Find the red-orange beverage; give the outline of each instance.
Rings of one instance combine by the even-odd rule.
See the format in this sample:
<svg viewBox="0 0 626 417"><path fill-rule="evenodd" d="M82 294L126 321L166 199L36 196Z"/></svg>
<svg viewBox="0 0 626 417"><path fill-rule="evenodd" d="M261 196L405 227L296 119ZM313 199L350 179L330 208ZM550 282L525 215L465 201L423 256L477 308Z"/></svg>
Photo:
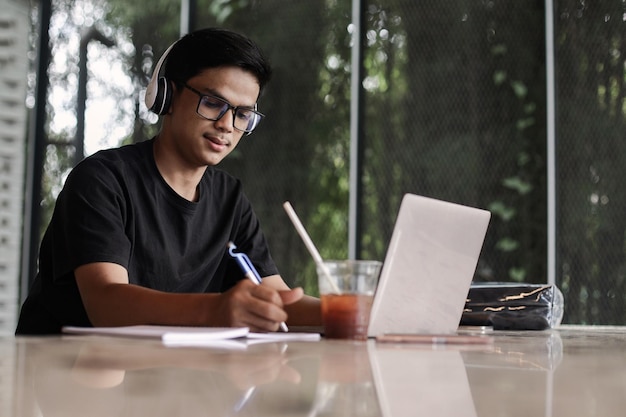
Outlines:
<svg viewBox="0 0 626 417"><path fill-rule="evenodd" d="M324 338L366 340L368 328L370 312L373 301L373 295L354 294L321 294L321 302L322 316L324 327Z"/></svg>

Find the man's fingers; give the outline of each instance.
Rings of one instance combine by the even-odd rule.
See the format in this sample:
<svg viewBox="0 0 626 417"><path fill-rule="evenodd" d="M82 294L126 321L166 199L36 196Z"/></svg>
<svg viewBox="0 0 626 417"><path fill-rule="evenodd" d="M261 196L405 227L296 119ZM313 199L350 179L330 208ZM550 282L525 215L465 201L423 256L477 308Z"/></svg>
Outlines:
<svg viewBox="0 0 626 417"><path fill-rule="evenodd" d="M298 287L287 291L278 291L279 296L282 300L283 305L287 305L292 304L300 300L304 296L304 292L302 288Z"/></svg>
<svg viewBox="0 0 626 417"><path fill-rule="evenodd" d="M251 282L240 282L237 286L237 295L233 294L231 308L235 310L231 312L232 321L237 325L244 325L251 328L252 331L274 331L278 330L279 324L287 320L287 314L283 307L296 302L302 298L304 294L302 287L290 290L277 290L269 286L263 285L257 285Z"/></svg>

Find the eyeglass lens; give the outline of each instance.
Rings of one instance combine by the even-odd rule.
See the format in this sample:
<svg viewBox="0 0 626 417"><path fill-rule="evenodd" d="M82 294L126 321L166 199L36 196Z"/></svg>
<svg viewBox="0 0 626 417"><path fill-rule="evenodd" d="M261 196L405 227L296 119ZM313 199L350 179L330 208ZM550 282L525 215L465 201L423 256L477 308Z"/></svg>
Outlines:
<svg viewBox="0 0 626 417"><path fill-rule="evenodd" d="M210 120L218 120L226 114L230 109L234 109L233 122L233 126L237 129L246 132L251 132L257 126L260 121L262 116L257 112L251 109L233 107L227 102L217 97L202 95L197 110L198 114Z"/></svg>

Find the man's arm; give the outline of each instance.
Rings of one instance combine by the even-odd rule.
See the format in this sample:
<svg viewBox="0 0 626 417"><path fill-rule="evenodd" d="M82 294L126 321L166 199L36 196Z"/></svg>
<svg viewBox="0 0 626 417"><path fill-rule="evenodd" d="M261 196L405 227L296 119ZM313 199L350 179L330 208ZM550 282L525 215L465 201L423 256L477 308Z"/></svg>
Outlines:
<svg viewBox="0 0 626 417"><path fill-rule="evenodd" d="M168 293L130 284L126 269L118 264L101 262L83 265L75 270L76 281L89 319L94 326L119 326L145 324L197 326L248 326L254 331L276 331L280 323L288 319L284 307L288 304L297 303L302 297L301 290L290 290L285 286L285 291L279 291L270 285L258 285L248 280L242 280L225 293L195 294Z"/></svg>

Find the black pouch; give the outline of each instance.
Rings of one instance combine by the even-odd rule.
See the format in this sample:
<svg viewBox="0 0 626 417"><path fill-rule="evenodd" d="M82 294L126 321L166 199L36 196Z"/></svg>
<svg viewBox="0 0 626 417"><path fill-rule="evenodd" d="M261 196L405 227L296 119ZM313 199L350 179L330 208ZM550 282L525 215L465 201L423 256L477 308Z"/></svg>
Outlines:
<svg viewBox="0 0 626 417"><path fill-rule="evenodd" d="M560 324L563 313L563 296L559 289L553 285L510 283L473 283L470 288L462 316L460 326L491 326L495 330L544 330Z"/></svg>

